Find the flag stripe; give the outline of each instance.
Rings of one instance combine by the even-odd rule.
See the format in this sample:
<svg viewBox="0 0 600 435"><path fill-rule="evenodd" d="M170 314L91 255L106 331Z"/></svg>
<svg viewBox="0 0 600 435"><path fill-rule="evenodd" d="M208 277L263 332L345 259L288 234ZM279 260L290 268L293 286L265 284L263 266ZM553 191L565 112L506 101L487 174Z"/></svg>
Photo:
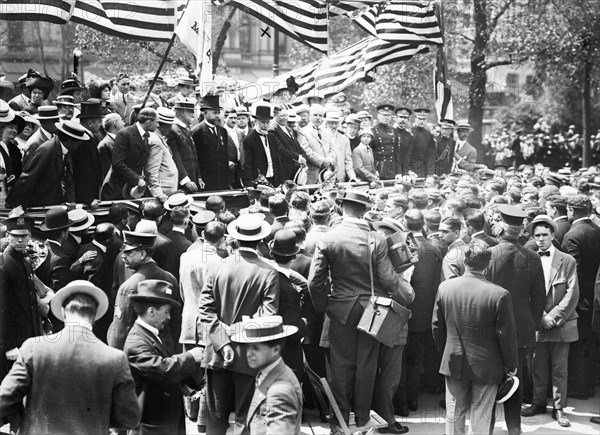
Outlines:
<svg viewBox="0 0 600 435"><path fill-rule="evenodd" d="M74 2L73 13L70 18L72 22L83 24L105 33L128 39L164 41L169 41L173 34L176 22L176 0L147 0L137 3L120 3L113 0L73 0L69 1L51 0L27 0L15 1L9 0L0 2L0 14L4 20L28 21L32 20L52 22L58 24L65 24L68 20Z"/></svg>

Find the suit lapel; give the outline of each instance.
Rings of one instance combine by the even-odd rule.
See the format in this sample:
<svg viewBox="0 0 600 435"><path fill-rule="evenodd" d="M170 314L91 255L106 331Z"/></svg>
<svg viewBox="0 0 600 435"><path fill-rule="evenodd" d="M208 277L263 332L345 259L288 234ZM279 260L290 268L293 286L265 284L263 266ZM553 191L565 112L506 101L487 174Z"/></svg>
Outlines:
<svg viewBox="0 0 600 435"><path fill-rule="evenodd" d="M165 357L170 357L171 355L166 348L163 343L160 342L155 335L137 323L135 323L135 326L141 334L145 335L147 339L160 354Z"/></svg>
<svg viewBox="0 0 600 435"><path fill-rule="evenodd" d="M563 261L563 257L556 251L553 259L550 271L550 279L548 282L548 286L551 288L562 266Z"/></svg>
<svg viewBox="0 0 600 435"><path fill-rule="evenodd" d="M249 425L252 420L255 413L266 399L266 394L269 388L274 382L275 380L279 378L284 368L285 364L282 358L277 365L267 376L261 383L258 388L255 387L254 394L250 405L249 410L247 417L247 424Z"/></svg>

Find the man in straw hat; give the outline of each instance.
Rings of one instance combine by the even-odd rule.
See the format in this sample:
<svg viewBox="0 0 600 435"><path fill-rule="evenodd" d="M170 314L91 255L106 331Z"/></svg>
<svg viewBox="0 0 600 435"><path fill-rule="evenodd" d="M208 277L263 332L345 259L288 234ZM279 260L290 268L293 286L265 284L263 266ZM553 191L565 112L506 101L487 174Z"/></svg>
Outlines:
<svg viewBox="0 0 600 435"><path fill-rule="evenodd" d="M257 255L258 243L270 234L270 225L258 217L251 215L243 215L228 225L228 234L241 244L238 253L224 259L217 271L210 269L206 273L200 299L200 320L206 329L207 337L204 366L208 367L207 372L207 402L208 408L207 433L218 435L227 433L229 413L235 410L237 431L244 427L254 387L254 377L257 371L250 367L241 347L231 341L227 333L227 327L241 321L243 316L257 317L276 313L279 307L279 279L277 271Z"/></svg>
<svg viewBox="0 0 600 435"><path fill-rule="evenodd" d="M48 433L93 434L109 432L109 427L132 429L138 424L141 415L128 362L123 352L109 347L96 338L92 331L92 325L106 313L109 303L108 298L104 292L87 281L75 280L57 292L51 304L53 314L60 320L65 322L65 330L49 336L47 340L27 339L20 348L17 361L2 383L0 390L0 413L11 422L11 430L29 434ZM24 410L22 409L24 397L28 398Z"/></svg>
<svg viewBox="0 0 600 435"><path fill-rule="evenodd" d="M246 358L250 367L258 371L256 378L254 391L246 421L245 430L254 435L269 434L299 434L302 417L302 389L296 377L292 371L284 362L281 356L285 343L285 339L298 331L297 326L285 325L281 316L266 316L253 319L248 319L236 329L236 333L230 338L234 342L241 343L245 349Z"/></svg>
<svg viewBox="0 0 600 435"><path fill-rule="evenodd" d="M392 296L403 304L411 303L411 295L400 291L400 281L388 256L387 245L382 235L370 231L368 223L362 218L371 205L368 195L359 191L347 190L342 198L343 221L327 232L317 246L309 277L309 288L316 312L327 311L331 321L329 330L331 365L331 381L332 391L347 424L350 412L354 410L357 427L363 426L369 421L374 389L378 370L380 343L368 335L357 330L357 326L372 293L386 297ZM375 260L372 269L375 285L373 290L370 283L370 261ZM395 421L387 422L395 428ZM334 292L328 297L330 288Z"/></svg>
<svg viewBox="0 0 600 435"><path fill-rule="evenodd" d="M471 172L476 169L479 169L485 166L477 164L477 149L468 143L468 138L473 129L468 123L459 123L456 127L458 138L455 145L454 158L454 165L460 169L462 169Z"/></svg>
<svg viewBox="0 0 600 435"><path fill-rule="evenodd" d="M436 298L432 322L433 335L442 357L440 373L445 376L447 417L446 434L465 434L465 418L469 408L472 433L477 434L492 433L493 421L490 417L490 413L493 408L499 384L503 381L507 373L513 376L517 373L517 350L515 340L515 323L510 292L487 281L484 274L492 256L486 245L478 242L472 242L465 253L466 270L464 275L443 282L440 286Z"/></svg>
<svg viewBox="0 0 600 435"><path fill-rule="evenodd" d="M203 354L202 349L196 347L175 355L173 350L164 339L164 332L170 324L171 310L181 310L181 305L172 297L179 291L171 283L156 279L148 279L137 283L136 292L130 295L131 304L137 317L127 337L124 349L130 364L142 413L141 422L137 429L139 434L185 434L185 424L182 398L179 383L183 381L187 384L196 387L192 380L186 380L197 373Z"/></svg>
<svg viewBox="0 0 600 435"><path fill-rule="evenodd" d="M13 207L20 205L24 207L53 205L62 203L75 201L75 190L73 172L72 153L80 146L81 142L90 139L90 133L78 123L73 121L66 121L62 123L56 123L57 133L55 138L47 141L39 147L31 157L30 161L26 163L20 178L7 198L6 203Z"/></svg>
<svg viewBox="0 0 600 435"><path fill-rule="evenodd" d="M529 354L533 353L535 346L535 331L539 330L546 299L544 275L540 255L520 245L518 241L526 215L520 208L512 205L501 204L497 207L501 220L494 225L493 232L501 238L498 245L489 249L492 255L486 274L488 280L508 290L511 294L516 327L516 332L518 356L518 374L523 374L523 369ZM510 435L516 435L520 433L521 423L521 409L523 393L523 389L520 385L515 394L504 403L505 418Z"/></svg>
<svg viewBox="0 0 600 435"><path fill-rule="evenodd" d="M178 189L178 174L177 167L168 144L167 140L175 122L175 114L172 110L165 107L160 107L157 109L158 121L158 127L150 138L149 142L148 159L145 170L148 183L148 189L152 196L164 203L169 195L175 194Z"/></svg>
<svg viewBox="0 0 600 435"><path fill-rule="evenodd" d="M42 143L54 138L57 129L55 124L61 120L57 106L51 106L41 106L38 111L33 117L38 121L40 128L27 140L23 160L23 164L25 165L29 158Z"/></svg>

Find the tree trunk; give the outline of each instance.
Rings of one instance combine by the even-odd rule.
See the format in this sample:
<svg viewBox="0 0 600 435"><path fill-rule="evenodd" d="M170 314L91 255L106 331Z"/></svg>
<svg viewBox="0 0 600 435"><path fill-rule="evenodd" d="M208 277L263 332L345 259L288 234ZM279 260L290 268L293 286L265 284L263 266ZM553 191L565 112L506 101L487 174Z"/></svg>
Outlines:
<svg viewBox="0 0 600 435"><path fill-rule="evenodd" d="M590 60L586 59L584 62L583 81L582 92L582 103L583 139L582 160L582 167L590 167L592 163L592 158L590 138L591 130L591 73L592 65Z"/></svg>
<svg viewBox="0 0 600 435"><path fill-rule="evenodd" d="M227 34L231 26L231 21L237 9L234 5L229 12L220 30L215 44L215 48L213 54L213 74L215 74L218 66L221 53L222 49L227 38Z"/></svg>
<svg viewBox="0 0 600 435"><path fill-rule="evenodd" d="M44 41L41 34L41 26L40 22L35 22L34 26L35 28L39 46L42 68L45 75L48 75L44 47Z"/></svg>
<svg viewBox="0 0 600 435"><path fill-rule="evenodd" d="M484 105L485 107L487 78L486 55L487 47L489 39L488 32L488 21L486 0L475 0L473 5L474 9L475 35L473 49L471 56L471 80L469 88L469 122L473 130L468 141L478 150L478 162L482 162L483 156L481 149L483 127Z"/></svg>

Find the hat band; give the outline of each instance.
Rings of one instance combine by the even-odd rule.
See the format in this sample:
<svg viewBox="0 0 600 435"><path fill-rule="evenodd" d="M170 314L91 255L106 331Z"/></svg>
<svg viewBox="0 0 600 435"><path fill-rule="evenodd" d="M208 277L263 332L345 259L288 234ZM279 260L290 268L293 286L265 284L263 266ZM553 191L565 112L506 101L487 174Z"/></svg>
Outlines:
<svg viewBox="0 0 600 435"><path fill-rule="evenodd" d="M238 226L236 226L236 228L239 234L249 236L255 235L260 233L262 229L262 227L259 227L251 229L245 229L241 228Z"/></svg>
<svg viewBox="0 0 600 435"><path fill-rule="evenodd" d="M59 110L50 110L46 111L38 111L38 116L43 119L44 118L52 118L57 117L59 116L58 111Z"/></svg>
<svg viewBox="0 0 600 435"><path fill-rule="evenodd" d="M258 328L252 328L246 329L246 336L249 338L263 338L283 333L283 327L282 323L272 327Z"/></svg>
<svg viewBox="0 0 600 435"><path fill-rule="evenodd" d="M71 127L66 123L65 122L62 126L65 132L78 137L84 136L85 132L75 129ZM83 223L87 221L87 215L85 218L75 222L74 225L77 225Z"/></svg>

